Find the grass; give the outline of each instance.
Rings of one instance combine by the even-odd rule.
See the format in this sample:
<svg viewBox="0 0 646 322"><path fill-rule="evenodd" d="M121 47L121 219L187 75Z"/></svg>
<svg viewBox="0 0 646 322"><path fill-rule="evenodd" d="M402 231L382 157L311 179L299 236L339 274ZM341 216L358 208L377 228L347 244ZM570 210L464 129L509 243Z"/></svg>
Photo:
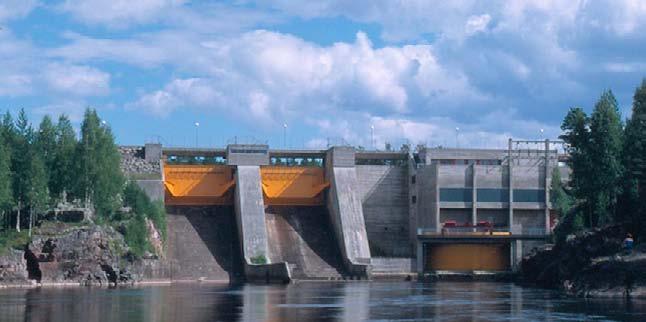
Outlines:
<svg viewBox="0 0 646 322"><path fill-rule="evenodd" d="M254 264L267 264L267 260L265 256L263 254L259 254L261 255L255 256L250 258L251 263Z"/></svg>
<svg viewBox="0 0 646 322"><path fill-rule="evenodd" d="M0 231L0 256L5 254L11 249L22 250L26 244L30 243L30 238L26 230L19 232L13 230L5 231Z"/></svg>

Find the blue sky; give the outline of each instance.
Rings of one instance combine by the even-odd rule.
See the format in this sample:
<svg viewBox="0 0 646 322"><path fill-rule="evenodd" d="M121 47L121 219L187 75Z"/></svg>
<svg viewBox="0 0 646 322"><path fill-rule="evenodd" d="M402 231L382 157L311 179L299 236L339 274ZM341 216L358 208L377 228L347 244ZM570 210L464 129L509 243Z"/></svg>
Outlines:
<svg viewBox="0 0 646 322"><path fill-rule="evenodd" d="M284 0L248 1L130 0L0 0L0 110L25 108L36 123L44 114L68 114L77 125L86 106L95 107L112 128L120 144L139 144L156 139L167 145L195 145L195 122L199 122L199 146L222 146L231 141L267 141L272 147L283 147L283 124L287 124L287 145L293 148L326 146L328 140L372 147L371 125L375 144L380 149L386 142L454 146L457 138L461 146L502 147L508 137L534 139L558 136L561 118L572 105L590 110L603 90L613 89L625 117L629 113L633 90L646 74L646 3L642 1L519 1L300 1Z"/></svg>

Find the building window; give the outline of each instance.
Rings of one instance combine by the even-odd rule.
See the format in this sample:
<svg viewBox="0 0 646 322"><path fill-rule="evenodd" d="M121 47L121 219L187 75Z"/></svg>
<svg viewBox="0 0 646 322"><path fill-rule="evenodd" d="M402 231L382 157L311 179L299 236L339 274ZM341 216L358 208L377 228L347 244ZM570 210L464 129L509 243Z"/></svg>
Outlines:
<svg viewBox="0 0 646 322"><path fill-rule="evenodd" d="M477 202L509 202L509 189L489 188L481 188L477 190Z"/></svg>
<svg viewBox="0 0 646 322"><path fill-rule="evenodd" d="M472 197L472 188L440 188L440 202L472 202L473 198Z"/></svg>
<svg viewBox="0 0 646 322"><path fill-rule="evenodd" d="M411 202L412 204L416 204L416 200L417 200L416 196L412 196L411 198Z"/></svg>
<svg viewBox="0 0 646 322"><path fill-rule="evenodd" d="M514 189L513 194L513 198L514 202L545 202L545 189Z"/></svg>
<svg viewBox="0 0 646 322"><path fill-rule="evenodd" d="M416 184L416 175L412 175L414 176L411 176L411 184Z"/></svg>

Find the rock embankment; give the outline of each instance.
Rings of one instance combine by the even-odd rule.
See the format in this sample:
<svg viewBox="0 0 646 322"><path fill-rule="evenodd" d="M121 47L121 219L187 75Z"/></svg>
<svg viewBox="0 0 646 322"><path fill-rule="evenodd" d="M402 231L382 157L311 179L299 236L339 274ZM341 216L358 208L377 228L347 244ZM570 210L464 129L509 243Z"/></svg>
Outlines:
<svg viewBox="0 0 646 322"><path fill-rule="evenodd" d="M148 174L155 175L161 173L161 168L159 162L149 162L145 160L144 147L122 146L118 148L121 155L121 169L124 173L131 174L133 173L138 174Z"/></svg>
<svg viewBox="0 0 646 322"><path fill-rule="evenodd" d="M136 258L129 250L121 234L110 227L94 225L71 227L53 229L45 229L36 233L24 251L13 250L7 255L0 256L0 285L26 285L36 283L45 283L91 285L106 285L129 284L152 279L162 279L166 277L165 266L163 261L153 256L146 258Z"/></svg>
<svg viewBox="0 0 646 322"><path fill-rule="evenodd" d="M535 251L524 258L521 264L521 278L523 282L550 288L560 289L571 295L581 297L646 297L646 255L640 247L636 248L631 254L623 254L622 243L625 232L620 226L613 226L569 236L566 241L553 247Z"/></svg>

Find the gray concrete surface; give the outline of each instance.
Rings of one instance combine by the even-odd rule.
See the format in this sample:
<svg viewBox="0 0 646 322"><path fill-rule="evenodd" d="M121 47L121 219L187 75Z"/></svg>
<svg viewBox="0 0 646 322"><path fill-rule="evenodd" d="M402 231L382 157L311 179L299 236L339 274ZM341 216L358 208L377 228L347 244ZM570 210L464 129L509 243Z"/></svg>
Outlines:
<svg viewBox="0 0 646 322"><path fill-rule="evenodd" d="M260 256L268 257L267 231L266 230L263 196L260 173L260 168L257 166L238 166L235 175L236 184L235 189L235 211L238 230L240 238L243 257L247 263L251 263L251 259Z"/></svg>
<svg viewBox="0 0 646 322"><path fill-rule="evenodd" d="M269 256L272 262L287 262L293 279L340 279L343 275L343 264L340 252L329 219L326 208L320 206L314 207L292 206L271 206L266 209L266 219L268 234L270 254Z"/></svg>
<svg viewBox="0 0 646 322"><path fill-rule="evenodd" d="M331 220L344 260L347 269L351 274L370 276L370 251L361 201L355 192L358 185L355 167L346 161L354 158L348 155L353 151L343 148L331 148L326 159L326 178L330 185L327 197L327 205ZM341 159L335 161L335 156Z"/></svg>
<svg viewBox="0 0 646 322"><path fill-rule="evenodd" d="M176 281L189 280L195 281L201 279L225 281L240 280L244 278L239 249L237 234L235 228L235 220L232 207L167 207L168 236L167 247L167 253L171 274L171 279Z"/></svg>
<svg viewBox="0 0 646 322"><path fill-rule="evenodd" d="M368 238L372 256L401 257L412 257L412 244L409 232L410 227L408 181L408 168L401 166L373 165L357 165L356 170L358 183L357 188L357 195L361 200Z"/></svg>
<svg viewBox="0 0 646 322"><path fill-rule="evenodd" d="M165 188L164 184L162 180L136 180L137 185L142 189L151 200L156 201L164 201L165 195Z"/></svg>

